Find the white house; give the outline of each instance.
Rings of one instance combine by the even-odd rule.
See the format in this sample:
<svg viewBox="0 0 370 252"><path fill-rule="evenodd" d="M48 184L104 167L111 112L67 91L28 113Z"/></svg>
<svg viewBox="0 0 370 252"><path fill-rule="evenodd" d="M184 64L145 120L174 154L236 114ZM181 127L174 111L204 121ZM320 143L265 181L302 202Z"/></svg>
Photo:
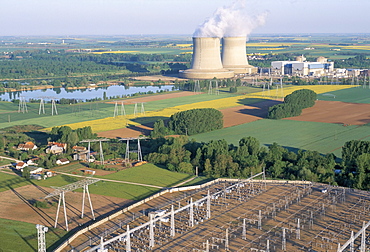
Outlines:
<svg viewBox="0 0 370 252"><path fill-rule="evenodd" d="M60 165L64 165L70 163L70 161L69 160L64 158L65 159L58 159L56 162L56 164Z"/></svg>

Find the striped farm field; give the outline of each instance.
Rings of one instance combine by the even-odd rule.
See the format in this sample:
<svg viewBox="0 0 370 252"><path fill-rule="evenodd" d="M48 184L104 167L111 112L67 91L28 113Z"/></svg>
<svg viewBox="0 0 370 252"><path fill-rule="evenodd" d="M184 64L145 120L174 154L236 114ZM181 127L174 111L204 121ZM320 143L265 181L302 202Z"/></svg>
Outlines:
<svg viewBox="0 0 370 252"><path fill-rule="evenodd" d="M134 116L132 114L125 117L109 117L101 119L69 124L65 124L73 129L90 126L94 132L99 132L123 128L127 125L137 125L150 122L154 122L158 119L165 119L177 112L183 111L196 108L210 108L221 109L252 104L260 101L263 99L270 99L275 98L273 89L270 94L273 96L267 97L262 91L245 95L234 96L217 99L170 107L159 110L146 112L145 115ZM306 86L289 86L285 88L283 96L287 95L297 90L304 89L310 89L320 94L354 87L350 85L308 85ZM282 93L277 97L282 99Z"/></svg>
<svg viewBox="0 0 370 252"><path fill-rule="evenodd" d="M287 120L275 120L263 119L249 123L191 136L197 140L195 141L206 142L211 140L223 138L230 143L237 144L242 137L251 136L257 138L263 146L268 146L275 142L282 146L290 148L292 150L300 149L307 150L314 150L324 154L327 153L333 153L340 158L341 154L341 148L346 141L357 139L366 140L370 140L370 127L365 125L363 126L345 126L337 124L314 122L307 122Z"/></svg>

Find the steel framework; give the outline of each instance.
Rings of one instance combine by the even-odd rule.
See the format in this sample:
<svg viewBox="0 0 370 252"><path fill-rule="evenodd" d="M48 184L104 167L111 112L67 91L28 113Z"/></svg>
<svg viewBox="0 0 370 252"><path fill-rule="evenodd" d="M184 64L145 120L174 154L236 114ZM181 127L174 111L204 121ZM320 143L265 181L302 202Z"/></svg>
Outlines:
<svg viewBox="0 0 370 252"><path fill-rule="evenodd" d="M90 143L93 142L99 142L99 148L100 148L99 152L101 163L101 165L104 165L104 157L102 147L102 142L109 141L111 140L109 139L106 138L102 139L86 139L79 142L85 143L83 142L88 142L88 146L87 161L90 162Z"/></svg>
<svg viewBox="0 0 370 252"><path fill-rule="evenodd" d="M130 153L136 153L138 154L138 158L137 160L141 162L142 161L142 154L141 150L140 139L145 139L148 137L132 137L128 138L122 138L118 140L121 141L126 141L126 147L125 158L125 162L128 163L130 158ZM137 150L130 150L130 140L137 140Z"/></svg>
<svg viewBox="0 0 370 252"><path fill-rule="evenodd" d="M79 188L83 188L83 194L81 214L81 218L83 218L84 214L84 206L85 194L86 192L94 221L96 219L95 218L92 204L88 188L88 185L90 185L99 181L101 180L99 179L95 179L89 178L77 182L60 187L52 187L52 188L56 189L51 193L46 196L44 199L60 195L59 196L58 204L54 228L58 227L57 226L59 213L61 204L63 204L63 209L65 222L66 230L69 231L68 224L66 209L65 197L65 193L71 191L73 191Z"/></svg>
<svg viewBox="0 0 370 252"><path fill-rule="evenodd" d="M38 252L46 252L46 247L45 234L48 230L48 227L42 226L44 225L37 224L36 226L38 237Z"/></svg>

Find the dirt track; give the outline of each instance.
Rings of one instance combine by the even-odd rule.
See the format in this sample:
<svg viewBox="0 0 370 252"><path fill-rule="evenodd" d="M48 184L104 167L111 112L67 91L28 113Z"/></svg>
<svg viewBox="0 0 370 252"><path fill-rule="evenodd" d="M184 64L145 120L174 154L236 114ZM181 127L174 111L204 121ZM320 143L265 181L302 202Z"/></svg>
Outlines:
<svg viewBox="0 0 370 252"><path fill-rule="evenodd" d="M330 123L352 125L361 125L365 124L370 123L370 104L350 103L341 102L337 101L317 101L315 105L310 108L304 109L302 115L295 117L286 118L286 120L293 120L302 121L319 122Z"/></svg>

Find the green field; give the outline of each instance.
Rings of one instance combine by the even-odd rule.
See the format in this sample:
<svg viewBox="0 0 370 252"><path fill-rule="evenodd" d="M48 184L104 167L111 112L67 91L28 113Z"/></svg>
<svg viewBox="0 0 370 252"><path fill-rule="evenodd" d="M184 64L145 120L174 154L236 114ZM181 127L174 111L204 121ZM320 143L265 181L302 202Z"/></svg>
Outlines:
<svg viewBox="0 0 370 252"><path fill-rule="evenodd" d="M147 164L127 169L118 172L103 176L102 178L132 182L160 186L165 187L169 187L179 183L188 179L193 176L187 174L174 172L164 169L152 164Z"/></svg>
<svg viewBox="0 0 370 252"><path fill-rule="evenodd" d="M37 231L34 223L33 224L17 221L4 219L0 219L0 251L8 252L31 251L38 251L37 238ZM46 246L49 247L65 235L67 232L63 230L51 228L49 226L49 230L46 234Z"/></svg>
<svg viewBox="0 0 370 252"><path fill-rule="evenodd" d="M370 103L370 90L368 85L366 86L368 87L364 88L362 86L358 87L330 92L331 93L318 94L317 98L320 100L329 101L339 101L353 103Z"/></svg>
<svg viewBox="0 0 370 252"><path fill-rule="evenodd" d="M16 125L28 125L33 124L45 127L51 127L61 125L81 122L109 117L113 117L114 113L115 104L101 103L83 103L72 105L57 105L58 115L51 116L51 105L46 103L45 108L46 114L39 115L39 103L28 103L28 113L18 113L18 104L10 102L0 102L0 128L4 128ZM228 92L220 92L220 95L213 95L203 94L153 101L145 103L145 111L152 111L180 105L191 104L197 102L215 100L235 96L240 94L232 94ZM134 113L134 104L125 105L126 114L129 115ZM253 88L248 88L246 87L242 89L244 93L257 92L261 89ZM130 102L130 99L126 99L122 102Z"/></svg>
<svg viewBox="0 0 370 252"><path fill-rule="evenodd" d="M343 126L338 124L334 124L314 122L306 122L287 120L275 120L263 119L257 121L202 134L193 136L196 140L205 142L222 138L230 143L237 144L241 137L252 136L258 139L262 145L268 146L275 142L282 146L287 147L293 150L299 149L308 150L314 150L324 154L327 153L333 153L340 158L341 154L341 148L346 141L357 139L370 140L370 126Z"/></svg>

